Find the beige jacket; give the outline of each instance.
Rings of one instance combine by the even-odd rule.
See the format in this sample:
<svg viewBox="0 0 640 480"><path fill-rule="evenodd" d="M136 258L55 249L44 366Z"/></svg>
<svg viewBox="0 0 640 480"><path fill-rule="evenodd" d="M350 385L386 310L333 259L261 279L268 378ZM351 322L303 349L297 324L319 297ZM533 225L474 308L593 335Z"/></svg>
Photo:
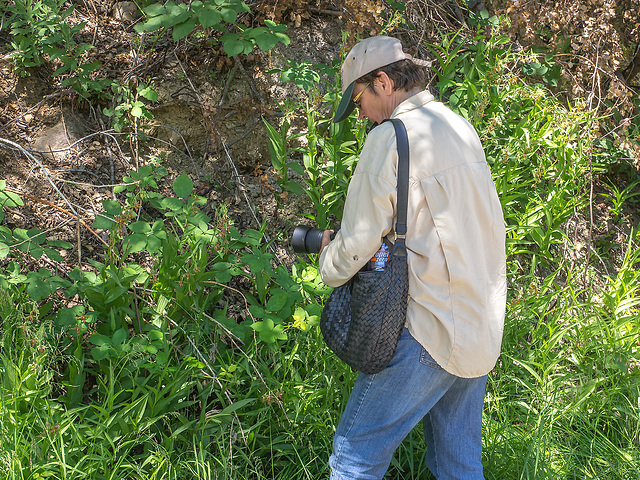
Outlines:
<svg viewBox="0 0 640 480"><path fill-rule="evenodd" d="M408 134L410 151L410 169L407 238L409 273L409 297L407 326L413 336L446 371L461 377L476 377L488 373L494 366L500 352L506 301L505 228L501 207L479 138L469 123L424 91L401 103L391 115L404 121ZM335 287L344 284L378 251L383 235L392 239L395 222L397 149L393 125L389 121L375 128L368 136L349 186L340 230L333 241L323 251L319 261L321 277L327 285Z"/></svg>

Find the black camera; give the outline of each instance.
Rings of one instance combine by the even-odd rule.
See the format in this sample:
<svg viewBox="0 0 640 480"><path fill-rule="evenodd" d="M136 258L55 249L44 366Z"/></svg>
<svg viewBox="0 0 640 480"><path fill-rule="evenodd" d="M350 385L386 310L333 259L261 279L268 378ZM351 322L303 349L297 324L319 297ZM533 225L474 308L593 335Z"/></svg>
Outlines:
<svg viewBox="0 0 640 480"><path fill-rule="evenodd" d="M292 235L291 242L293 248L296 253L318 253L322 246L323 237L325 230L302 225L298 225L294 230ZM335 231L331 238L334 239Z"/></svg>

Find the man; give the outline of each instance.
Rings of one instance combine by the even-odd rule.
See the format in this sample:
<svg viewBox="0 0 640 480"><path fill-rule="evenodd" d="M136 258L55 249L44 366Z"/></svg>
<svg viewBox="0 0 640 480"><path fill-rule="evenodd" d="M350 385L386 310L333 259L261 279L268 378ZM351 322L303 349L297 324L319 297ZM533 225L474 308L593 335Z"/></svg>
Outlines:
<svg viewBox="0 0 640 480"><path fill-rule="evenodd" d="M414 426L422 420L427 445L426 464L437 479L483 479L481 433L483 401L488 372L494 367L501 345L506 297L505 230L501 207L479 138L472 126L425 91L425 63L405 54L399 41L389 37L372 37L358 43L348 54L342 66L343 97L333 121L343 121L357 106L360 116L380 125L369 133L348 189L340 230L330 242L330 231L325 232L319 263L322 278L327 285L336 287L348 281L379 249L383 236L393 242L396 206L396 168L398 158L394 128L387 118L401 118L408 132L410 160L407 236L409 275L409 298L406 324L390 366L377 375L359 375L335 435L330 462L331 480L370 480L383 478L395 450Z"/></svg>

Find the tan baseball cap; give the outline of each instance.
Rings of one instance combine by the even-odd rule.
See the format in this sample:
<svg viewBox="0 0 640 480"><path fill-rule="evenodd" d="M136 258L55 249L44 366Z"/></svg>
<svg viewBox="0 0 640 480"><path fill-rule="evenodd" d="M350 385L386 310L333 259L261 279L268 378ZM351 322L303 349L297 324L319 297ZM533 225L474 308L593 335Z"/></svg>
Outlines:
<svg viewBox="0 0 640 480"><path fill-rule="evenodd" d="M333 120L334 123L340 122L347 118L356 107L355 103L351 100L356 80L361 77L375 70L395 62L406 59L410 59L419 66L430 66L429 62L417 59L403 52L401 42L395 38L385 36L369 37L361 41L353 47L346 57L341 67L342 81L342 98Z"/></svg>

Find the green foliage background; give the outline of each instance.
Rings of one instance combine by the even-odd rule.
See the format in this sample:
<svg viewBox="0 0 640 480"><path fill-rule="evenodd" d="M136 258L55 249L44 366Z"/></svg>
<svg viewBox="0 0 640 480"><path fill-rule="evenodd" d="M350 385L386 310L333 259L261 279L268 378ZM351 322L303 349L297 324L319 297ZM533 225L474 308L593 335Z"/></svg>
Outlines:
<svg viewBox="0 0 640 480"><path fill-rule="evenodd" d="M90 479L327 478L332 436L356 375L324 347L317 323L328 290L319 279L314 258L298 258L289 269L277 261L272 247L287 238L268 239L266 222L260 229L237 230L222 203L213 216L204 215L192 179L183 173L171 183L171 195L159 193L167 173L160 160L150 158L121 181L118 200L107 200L91 227L108 232L104 260L60 277L54 267L24 268L21 258L42 259L45 266L64 261L60 251L72 247L36 229L10 229L0 223L0 373L0 475L8 479ZM427 46L436 62L433 88L440 98L473 123L482 138L503 207L507 229L509 291L503 353L489 380L484 416L485 476L490 479L640 478L640 387L637 201L639 176L628 147L640 141L640 121L636 115L627 125L626 144L596 133L603 122L617 123L578 99L571 101L553 93L561 82L553 57L512 49L509 40L498 33L499 18L481 14L470 16L471 32L448 32ZM278 202L290 195L306 195L314 207L308 218L323 228L340 218L346 187L366 134L366 125L353 117L335 126L322 113L336 107L338 67L289 62L281 77L298 85L305 99L287 112L277 127L266 123L271 160L278 177ZM181 39L210 27L217 31L229 56L289 41L274 21L252 29L234 25L238 13L249 8L243 2L208 1L146 5L147 20L137 29ZM154 99L153 87L81 83L96 77L70 76L80 95L112 94L122 107L107 110L119 128L132 134L147 115L145 102ZM28 68L49 53L50 45L69 45L74 39L47 33L49 17L36 13L62 5L30 2L36 14L21 13L22 3L12 3L13 25L38 25L41 37L15 36L16 68ZM594 245L576 234L593 201L592 184L598 180L609 187L604 194L616 227L627 232L624 245L605 237ZM397 450L387 478L432 478L423 465L424 441L418 427ZM0 206L20 209L24 200L0 180ZM290 132L291 120L302 111L308 127L303 134ZM320 80L331 85L326 94L319 93ZM612 266L601 276L596 261Z"/></svg>

